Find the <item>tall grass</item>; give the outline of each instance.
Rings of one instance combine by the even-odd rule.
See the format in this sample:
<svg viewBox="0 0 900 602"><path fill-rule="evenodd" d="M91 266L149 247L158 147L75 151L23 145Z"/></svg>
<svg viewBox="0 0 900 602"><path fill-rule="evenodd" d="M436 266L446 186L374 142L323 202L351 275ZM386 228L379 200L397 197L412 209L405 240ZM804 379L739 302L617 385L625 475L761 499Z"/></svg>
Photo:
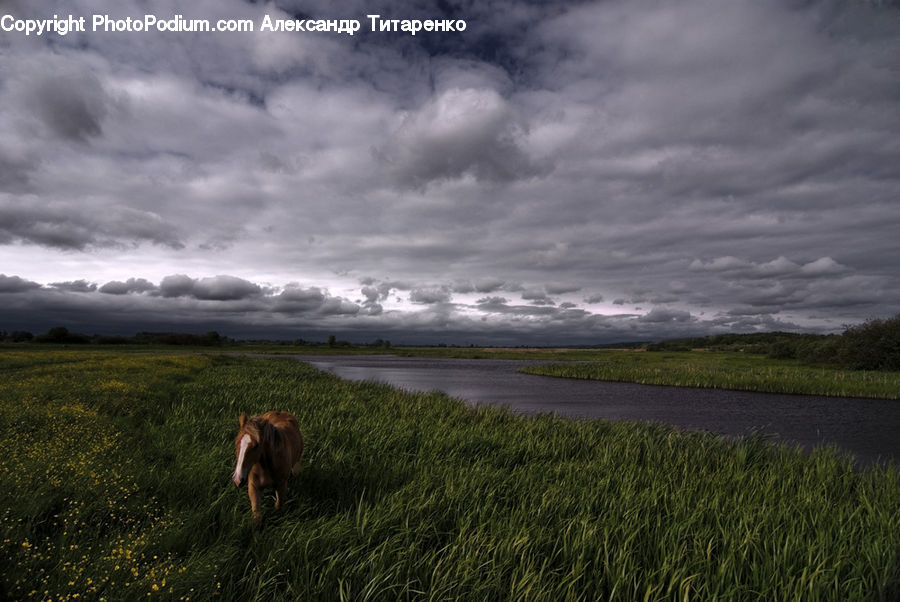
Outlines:
<svg viewBox="0 0 900 602"><path fill-rule="evenodd" d="M900 399L900 372L852 370L826 366L806 366L795 360L776 360L757 355L737 353L685 352L658 353L604 352L590 361L561 363L525 367L521 371L533 374L569 378L629 382L644 384L728 389L775 393L804 394L892 399Z"/></svg>
<svg viewBox="0 0 900 602"><path fill-rule="evenodd" d="M850 459L826 448L807 455L757 438L733 440L654 425L567 420L552 416L519 417L499 408L472 408L439 394L413 394L370 383L349 383L290 360L64 352L0 354L0 503L2 587L14 599L467 600L891 600L900 594L900 471L890 466L856 472ZM230 485L237 415L278 408L297 414L307 442L304 473L290 482L289 503L280 514L267 501L265 529L253 533L246 491Z"/></svg>

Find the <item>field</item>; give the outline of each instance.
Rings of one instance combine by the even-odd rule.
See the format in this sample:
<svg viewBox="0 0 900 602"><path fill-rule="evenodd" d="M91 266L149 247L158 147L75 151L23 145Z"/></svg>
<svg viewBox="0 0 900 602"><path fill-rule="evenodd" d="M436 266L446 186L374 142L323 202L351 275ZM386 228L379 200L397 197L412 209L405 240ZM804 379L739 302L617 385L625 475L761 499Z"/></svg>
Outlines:
<svg viewBox="0 0 900 602"><path fill-rule="evenodd" d="M732 351L682 351L648 352L620 349L487 348L447 347L396 347L389 349L354 346L348 347L261 345L240 348L253 353L302 355L355 354L390 354L402 356L473 359L506 359L529 360L548 363L524 368L523 372L556 377L616 381L660 385L728 389L772 393L900 399L900 371L853 370L829 365L809 365L795 359L772 359L763 354Z"/></svg>
<svg viewBox="0 0 900 602"><path fill-rule="evenodd" d="M590 361L557 363L524 368L524 372L548 376L667 385L741 390L758 392L900 399L900 372L851 370L827 366L806 366L795 360L773 360L762 355L730 352L656 352L650 353L607 351L598 353Z"/></svg>
<svg viewBox="0 0 900 602"><path fill-rule="evenodd" d="M551 416L519 417L497 408L473 408L439 394L412 394L369 383L348 383L296 361L154 351L8 349L0 351L0 599L91 600L895 600L900 595L900 471L895 466L856 471L850 459L826 448L809 455L756 438L734 440L651 425L567 420ZM291 481L287 507L277 514L267 498L265 528L253 532L246 492L231 485L237 415L279 408L296 413L307 443L304 472Z"/></svg>

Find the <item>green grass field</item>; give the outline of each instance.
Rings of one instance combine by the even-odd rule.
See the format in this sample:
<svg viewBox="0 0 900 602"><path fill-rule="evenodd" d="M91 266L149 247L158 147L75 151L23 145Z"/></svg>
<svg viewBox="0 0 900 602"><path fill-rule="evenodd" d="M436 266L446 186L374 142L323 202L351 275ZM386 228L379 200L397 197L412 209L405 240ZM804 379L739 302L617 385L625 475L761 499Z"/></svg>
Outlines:
<svg viewBox="0 0 900 602"><path fill-rule="evenodd" d="M754 438L734 440L651 425L568 420L551 416L519 417L497 408L473 408L439 394L412 394L369 383L348 383L295 361L139 351L9 349L0 351L0 527L1 599L80 600L894 600L900 596L900 470L893 466L856 471L850 459L825 448L809 455ZM264 530L253 532L246 492L230 484L238 413L291 410L301 422L307 446L304 472L291 481L287 507L276 515L268 498Z"/></svg>
<svg viewBox="0 0 900 602"><path fill-rule="evenodd" d="M600 351L587 361L577 362L556 362L551 364L524 368L523 372L555 377L630 382L645 384L711 388L777 393L900 399L900 372L850 370L827 366L807 366L795 360L774 360L761 355L730 352L657 352L650 353L613 351Z"/></svg>
<svg viewBox="0 0 900 602"><path fill-rule="evenodd" d="M727 389L773 393L900 399L900 372L865 370L854 370L827 365L807 365L798 360L768 358L764 354L726 351L648 352L614 349L488 348L442 347L398 347L390 349L367 347L288 346L260 345L240 348L246 352L301 355L312 354L391 354L399 356L474 359L504 359L531 360L548 364L526 367L522 372L556 377L613 381L660 385Z"/></svg>

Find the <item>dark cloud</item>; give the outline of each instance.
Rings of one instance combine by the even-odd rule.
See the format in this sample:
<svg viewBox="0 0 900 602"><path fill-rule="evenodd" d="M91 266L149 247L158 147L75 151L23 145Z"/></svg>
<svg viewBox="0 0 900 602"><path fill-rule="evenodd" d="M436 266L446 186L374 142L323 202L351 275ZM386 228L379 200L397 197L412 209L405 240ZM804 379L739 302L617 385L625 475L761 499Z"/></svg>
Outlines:
<svg viewBox="0 0 900 602"><path fill-rule="evenodd" d="M477 309L482 312L504 314L512 314L522 316L549 316L557 312L556 308L537 305L510 305L509 300L503 297L489 297L478 300L477 305Z"/></svg>
<svg viewBox="0 0 900 602"><path fill-rule="evenodd" d="M159 289L163 297L179 297L191 295L195 284L195 280L187 275L179 274L164 277L159 286Z"/></svg>
<svg viewBox="0 0 900 602"><path fill-rule="evenodd" d="M0 35L0 265L15 266L20 280L0 280L14 315L53 322L89 316L125 327L140 319L274 332L296 328L437 338L464 341L625 340L738 329L838 330L845 324L900 312L898 210L900 18L895 6L875 3L687 0L662 6L654 0L447 3L435 0L363 2L196 0L184 16L203 18L317 17L362 19L377 13L386 18L464 18L465 33L254 34L174 35L114 33L32 37ZM104 12L101 6L34 0L9 9L22 16ZM147 3L125 0L114 7L124 15L149 12ZM106 282L78 293L46 283ZM206 278L176 274L234 274Z"/></svg>
<svg viewBox="0 0 900 602"><path fill-rule="evenodd" d="M164 222L157 214L125 207L114 207L101 214L87 213L79 210L77 203L53 201L40 203L37 196L30 195L4 199L0 194L0 240L17 241L55 248L81 250L91 247L120 247L146 241L177 249L183 247L174 228Z"/></svg>
<svg viewBox="0 0 900 602"><path fill-rule="evenodd" d="M324 315L339 316L356 316L360 311L360 307L356 304L338 297L326 297L318 310ZM378 311L374 311L376 316Z"/></svg>
<svg viewBox="0 0 900 602"><path fill-rule="evenodd" d="M53 133L61 138L84 142L89 138L99 136L102 132L101 123L107 112L102 86L97 78L90 73L75 74L66 73L45 76L35 81L28 98L37 116Z"/></svg>
<svg viewBox="0 0 900 602"><path fill-rule="evenodd" d="M416 288L411 291L409 297L411 302L426 305L442 303L449 303L452 297L450 290L441 286L440 288Z"/></svg>
<svg viewBox="0 0 900 602"><path fill-rule="evenodd" d="M555 301L543 290L538 289L524 290L521 295L522 299L530 302L535 305L555 305Z"/></svg>
<svg viewBox="0 0 900 602"><path fill-rule="evenodd" d="M32 166L26 161L21 158L5 156L1 147L0 149L0 192L6 192L19 194L26 191L29 180L29 172Z"/></svg>
<svg viewBox="0 0 900 602"><path fill-rule="evenodd" d="M768 262L758 263L740 259L730 256L726 256L706 261L700 260L694 260L690 265L691 271L697 271L719 273L734 277L754 279L778 277L783 278L813 278L832 275L836 275L847 272L848 268L838 263L830 257L823 257L801 265L783 256L778 257Z"/></svg>
<svg viewBox="0 0 900 602"><path fill-rule="evenodd" d="M49 286L54 289L65 292L82 293L90 293L97 290L97 284L82 280L75 281L51 283Z"/></svg>
<svg viewBox="0 0 900 602"><path fill-rule="evenodd" d="M243 299L260 295L262 290L260 286L237 277L220 275L215 277L198 279L194 284L192 294L196 299L220 301Z"/></svg>
<svg viewBox="0 0 900 602"><path fill-rule="evenodd" d="M127 292L110 294L87 283L71 282L45 288L17 277L1 276L0 283L10 326L41 331L63 320L68 327L81 331L111 334L132 334L142 329L159 330L179 329L202 333L214 328L231 336L283 338L289 333L325 334L348 333L357 337L390 335L396 342L422 343L437 340L460 343L484 336L483 342L510 343L517 341L535 344L594 343L600 341L653 340L666 336L685 336L699 332L725 332L734 327L758 329L775 325L782 330L797 330L797 325L768 313L734 311L702 319L684 310L659 306L644 314L595 315L567 301L556 306L511 304L507 297L482 297L471 305L437 302L425 304L422 311L383 312L379 306L364 307L319 288L293 285L277 291L236 278L220 276L214 279L195 279L188 276L167 276L157 289L170 294L146 295L158 287L131 278L113 290L131 289ZM259 289L260 293L241 298L234 293L217 298L197 298L193 289L206 280L214 280L223 285L243 282ZM472 315L471 310L484 319Z"/></svg>
<svg viewBox="0 0 900 602"><path fill-rule="evenodd" d="M515 109L495 91L490 89L450 89L439 94L419 109L405 117L390 143L378 151L378 155L405 185L419 186L435 181L458 178L468 175L485 182L509 182L517 179L533 177L547 171L547 167L539 165L524 149L523 139L527 131L527 124L517 114Z"/></svg>
<svg viewBox="0 0 900 602"><path fill-rule="evenodd" d="M23 292L40 288L40 284L23 279L18 276L8 276L4 274L0 274L0 293L16 293Z"/></svg>
<svg viewBox="0 0 900 602"><path fill-rule="evenodd" d="M317 287L304 288L297 285L290 285L274 297L272 308L276 311L287 314L296 315L314 314L340 316L356 316L360 311L360 305L339 297L334 297ZM373 314L378 314L377 304L372 304L367 306Z"/></svg>
<svg viewBox="0 0 900 602"><path fill-rule="evenodd" d="M289 286L276 297L274 306L274 310L289 313L305 313L314 311L320 308L326 299L325 295L320 289L315 287L306 289L296 286Z"/></svg>
<svg viewBox="0 0 900 602"><path fill-rule="evenodd" d="M111 281L101 286L98 290L102 293L116 295L123 295L133 293L144 293L158 291L158 287L147 280L143 278L130 278L126 281Z"/></svg>
<svg viewBox="0 0 900 602"><path fill-rule="evenodd" d="M484 294L505 291L513 292L522 290L522 286L517 283L507 282L502 279L486 277L488 278L479 278L474 281L466 280L457 281L452 284L452 292L464 294L475 293Z"/></svg>
<svg viewBox="0 0 900 602"><path fill-rule="evenodd" d="M163 297L191 297L199 300L222 301L232 301L256 297L262 293L262 288L258 285L243 279L226 275L197 279L181 274L165 277L160 284L159 289Z"/></svg>
<svg viewBox="0 0 900 602"><path fill-rule="evenodd" d="M667 323L672 322L681 323L694 321L694 319L688 311L678 310L662 307L656 307L638 319L639 321L653 323Z"/></svg>

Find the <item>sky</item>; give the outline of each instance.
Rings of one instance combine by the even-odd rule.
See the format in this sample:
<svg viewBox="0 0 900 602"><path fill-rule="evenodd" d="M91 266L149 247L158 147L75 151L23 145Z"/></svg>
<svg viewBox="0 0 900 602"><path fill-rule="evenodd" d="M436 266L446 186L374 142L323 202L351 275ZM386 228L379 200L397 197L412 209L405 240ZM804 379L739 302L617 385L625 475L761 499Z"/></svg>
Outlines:
<svg viewBox="0 0 900 602"><path fill-rule="evenodd" d="M88 0L0 0L0 217L0 330L43 332L57 325L88 334L133 334L140 331L218 332L234 338L388 340L395 344L551 345L600 344L735 332L785 331L825 333L900 313L900 10L898 2L786 0L396 1ZM249 20L255 31L93 31L93 18ZM464 31L371 31L371 14L383 19L464 21ZM360 31L261 31L263 21L359 20ZM85 31L24 33L26 22L85 17Z"/></svg>

